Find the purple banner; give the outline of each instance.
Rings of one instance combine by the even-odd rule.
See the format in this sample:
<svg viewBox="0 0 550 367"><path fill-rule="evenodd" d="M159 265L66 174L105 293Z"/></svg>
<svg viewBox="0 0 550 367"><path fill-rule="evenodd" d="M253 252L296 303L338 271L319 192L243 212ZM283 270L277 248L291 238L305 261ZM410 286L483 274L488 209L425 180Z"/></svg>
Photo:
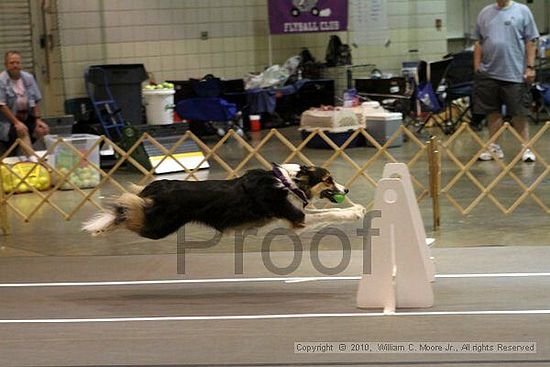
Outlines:
<svg viewBox="0 0 550 367"><path fill-rule="evenodd" d="M270 30L271 34L297 33L318 32L333 32L346 31L348 23L348 0L268 0L268 7Z"/></svg>

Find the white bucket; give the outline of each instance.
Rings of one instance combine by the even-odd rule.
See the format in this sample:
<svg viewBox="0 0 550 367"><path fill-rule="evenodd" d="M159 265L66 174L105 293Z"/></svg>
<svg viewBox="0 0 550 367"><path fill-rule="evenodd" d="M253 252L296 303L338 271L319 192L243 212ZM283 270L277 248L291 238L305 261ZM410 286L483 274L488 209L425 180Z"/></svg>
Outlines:
<svg viewBox="0 0 550 367"><path fill-rule="evenodd" d="M172 89L160 89L158 90L143 90L144 104L146 109L147 123L153 125L173 124L174 98L175 91Z"/></svg>

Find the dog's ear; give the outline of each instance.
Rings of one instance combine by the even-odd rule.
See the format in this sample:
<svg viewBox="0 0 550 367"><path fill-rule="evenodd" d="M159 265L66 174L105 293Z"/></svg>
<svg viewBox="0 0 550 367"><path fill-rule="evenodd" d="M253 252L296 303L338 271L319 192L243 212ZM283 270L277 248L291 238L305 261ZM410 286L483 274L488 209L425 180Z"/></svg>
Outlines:
<svg viewBox="0 0 550 367"><path fill-rule="evenodd" d="M310 172L312 167L304 165L300 165L300 169L296 177L303 181L307 181L308 179L308 172Z"/></svg>

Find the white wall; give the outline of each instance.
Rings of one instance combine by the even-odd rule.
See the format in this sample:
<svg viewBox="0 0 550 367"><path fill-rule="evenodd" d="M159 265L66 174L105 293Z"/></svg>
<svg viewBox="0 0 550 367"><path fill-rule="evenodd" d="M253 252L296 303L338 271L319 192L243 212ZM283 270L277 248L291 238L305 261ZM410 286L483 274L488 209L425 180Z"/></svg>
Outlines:
<svg viewBox="0 0 550 367"><path fill-rule="evenodd" d="M462 0L446 0L446 8L448 23L448 38L460 38L464 37L464 5Z"/></svg>
<svg viewBox="0 0 550 367"><path fill-rule="evenodd" d="M354 51L354 63L361 63L366 62L375 64L383 71L399 73L403 61L420 58L428 60L440 59L446 52L447 25L446 18L446 6L445 1L438 1L420 0L416 1L398 0L388 0L389 38L391 42L388 47L372 46L360 48ZM435 19L441 19L444 24L440 31L435 29ZM411 53L410 50L419 50L415 53Z"/></svg>

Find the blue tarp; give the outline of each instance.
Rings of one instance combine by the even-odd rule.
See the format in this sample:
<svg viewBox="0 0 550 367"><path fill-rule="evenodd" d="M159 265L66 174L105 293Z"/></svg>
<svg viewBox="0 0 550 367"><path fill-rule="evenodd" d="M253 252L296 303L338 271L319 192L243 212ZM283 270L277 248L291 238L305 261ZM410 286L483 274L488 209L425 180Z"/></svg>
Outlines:
<svg viewBox="0 0 550 367"><path fill-rule="evenodd" d="M235 104L227 102L226 100L216 97L203 97L199 98L192 98L179 101L176 106L176 111L180 117L186 119L194 121L229 121L234 117L237 112L237 108Z"/></svg>

